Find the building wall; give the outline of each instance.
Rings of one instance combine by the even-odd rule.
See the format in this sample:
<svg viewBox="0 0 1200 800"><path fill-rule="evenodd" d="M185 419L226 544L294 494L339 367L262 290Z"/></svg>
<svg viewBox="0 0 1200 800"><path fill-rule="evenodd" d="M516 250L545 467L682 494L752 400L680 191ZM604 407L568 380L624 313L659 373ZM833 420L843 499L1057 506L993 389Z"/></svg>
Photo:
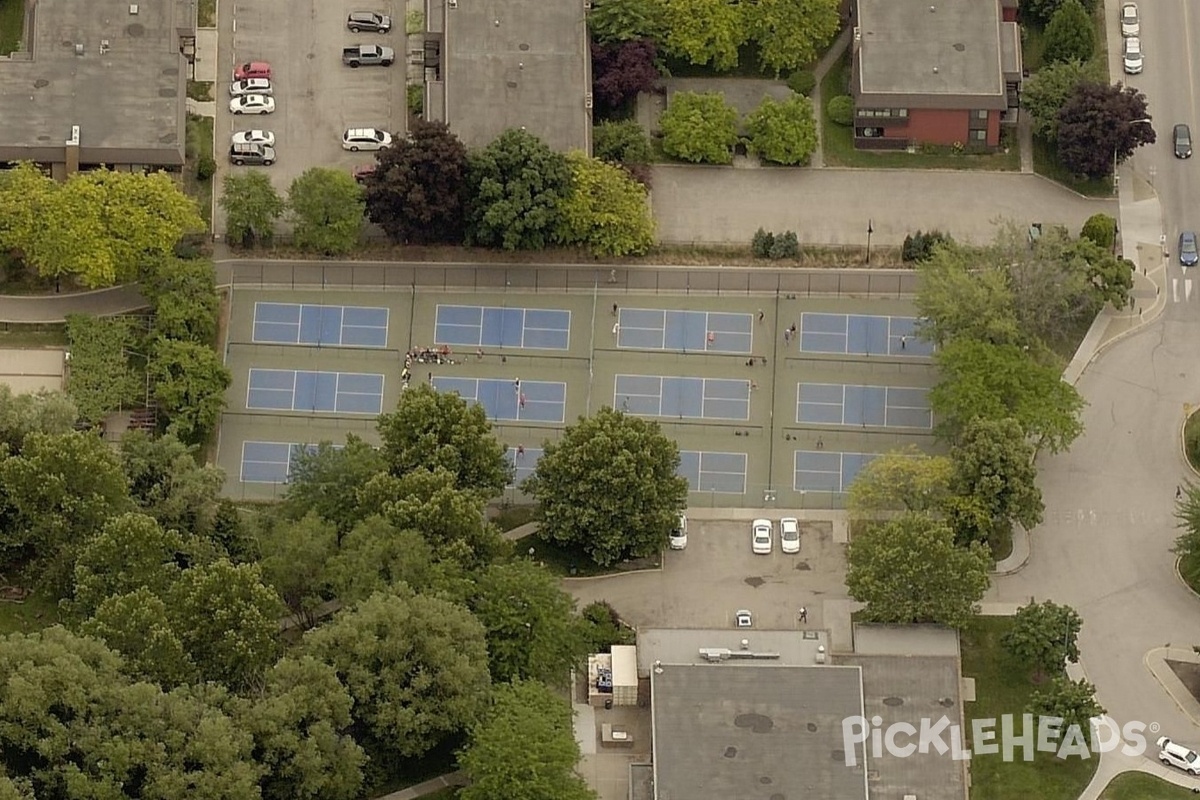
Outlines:
<svg viewBox="0 0 1200 800"><path fill-rule="evenodd" d="M926 109L909 109L906 124L896 124L894 120L882 126L884 130L883 139L896 139L915 143L951 146L955 144L998 147L1000 139L1000 112L990 110L983 129L987 132L986 140L982 142L971 138L971 115L975 112L959 109L952 110ZM864 118L857 118L856 127L870 125L872 121ZM858 143L869 147L871 143L859 138Z"/></svg>

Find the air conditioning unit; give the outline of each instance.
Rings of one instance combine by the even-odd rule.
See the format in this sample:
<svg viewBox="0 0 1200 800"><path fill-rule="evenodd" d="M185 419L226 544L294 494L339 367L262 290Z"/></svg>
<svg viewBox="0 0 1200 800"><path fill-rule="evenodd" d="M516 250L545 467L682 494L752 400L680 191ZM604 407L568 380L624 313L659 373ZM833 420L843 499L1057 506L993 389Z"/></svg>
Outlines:
<svg viewBox="0 0 1200 800"><path fill-rule="evenodd" d="M456 9L458 6L458 0L447 0L447 4L450 9Z"/></svg>
<svg viewBox="0 0 1200 800"><path fill-rule="evenodd" d="M593 109L593 96L590 92L585 94L585 109Z"/></svg>

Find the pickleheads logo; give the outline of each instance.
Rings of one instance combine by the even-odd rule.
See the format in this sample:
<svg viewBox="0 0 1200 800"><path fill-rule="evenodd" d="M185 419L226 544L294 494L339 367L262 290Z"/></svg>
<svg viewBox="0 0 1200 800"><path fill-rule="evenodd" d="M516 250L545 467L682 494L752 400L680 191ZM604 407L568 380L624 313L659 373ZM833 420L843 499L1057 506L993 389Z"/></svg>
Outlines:
<svg viewBox="0 0 1200 800"><path fill-rule="evenodd" d="M1012 715L972 720L970 728L973 748L967 749L962 727L946 717L920 720L919 727L908 722L897 722L884 726L881 716L855 716L844 718L842 725L845 764L852 767L858 765L857 746L869 743L871 757L878 759L885 754L900 758L934 752L959 760L968 760L974 755L1002 755L1004 761L1011 762L1019 749L1023 761L1033 761L1036 752L1054 753L1060 760L1072 757L1086 759L1096 754L1118 750L1127 757L1144 755L1147 744L1145 733L1156 734L1160 728L1157 723L1128 722L1123 727L1107 716L1092 718L1085 733L1078 724L1065 726L1063 718L1023 714L1019 718ZM1019 730L1014 722L1019 719Z"/></svg>

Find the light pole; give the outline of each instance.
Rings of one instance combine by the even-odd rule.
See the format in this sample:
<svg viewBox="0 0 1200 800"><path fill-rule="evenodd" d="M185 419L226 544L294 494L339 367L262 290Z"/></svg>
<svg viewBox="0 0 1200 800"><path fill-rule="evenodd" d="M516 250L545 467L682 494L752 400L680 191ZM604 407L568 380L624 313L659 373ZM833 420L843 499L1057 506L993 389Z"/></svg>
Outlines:
<svg viewBox="0 0 1200 800"><path fill-rule="evenodd" d="M868 265L870 264L871 252L871 237L873 233L873 223L871 219L869 219L867 233L866 263Z"/></svg>
<svg viewBox="0 0 1200 800"><path fill-rule="evenodd" d="M1118 171L1118 150L1119 142L1114 142L1113 161L1114 166L1113 173L1113 180L1112 182L1114 195L1118 193L1119 180ZM1126 126L1131 126L1137 124L1151 124L1152 120L1148 118L1144 118L1121 123Z"/></svg>

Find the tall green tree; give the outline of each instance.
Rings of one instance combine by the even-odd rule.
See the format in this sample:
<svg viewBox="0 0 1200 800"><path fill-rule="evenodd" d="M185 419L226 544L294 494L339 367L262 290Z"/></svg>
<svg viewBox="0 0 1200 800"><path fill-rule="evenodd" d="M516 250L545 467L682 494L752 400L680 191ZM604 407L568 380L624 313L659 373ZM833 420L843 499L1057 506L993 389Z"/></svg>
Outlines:
<svg viewBox="0 0 1200 800"><path fill-rule="evenodd" d="M1011 418L993 419L978 416L965 425L951 452L954 471L954 483L959 493L977 499L988 514L997 532L1016 523L1029 530L1041 523L1044 509L1041 492L1036 483L1037 470L1034 464L1035 450L1018 421Z"/></svg>
<svg viewBox="0 0 1200 800"><path fill-rule="evenodd" d="M68 314L66 318L68 343L67 359L69 372L66 392L76 405L81 419L92 424L98 423L110 413L123 407L135 407L147 401L145 376L131 366L129 353L140 348L133 326L128 319L102 318L79 314Z"/></svg>
<svg viewBox="0 0 1200 800"><path fill-rule="evenodd" d="M738 115L735 109L727 103L721 93L676 92L671 97L667 108L660 117L660 124L663 134L663 149L667 155L695 163L728 164L732 162L732 148L736 144Z"/></svg>
<svg viewBox="0 0 1200 800"><path fill-rule="evenodd" d="M759 0L742 8L749 37L758 44L760 64L778 75L781 71L795 69L815 61L832 41L841 24L838 0Z"/></svg>
<svg viewBox="0 0 1200 800"><path fill-rule="evenodd" d="M276 519L265 521L259 535L262 569L264 582L275 589L293 615L297 615L310 625L316 621L311 614L322 602L330 597L327 565L337 551L337 532L334 525L311 513L297 521Z"/></svg>
<svg viewBox="0 0 1200 800"><path fill-rule="evenodd" d="M1056 12L1067 0L1024 0L1020 5L1020 15L1023 23L1043 26L1051 21ZM1098 0L1081 0L1086 13L1091 14L1095 11Z"/></svg>
<svg viewBox="0 0 1200 800"><path fill-rule="evenodd" d="M846 507L856 516L869 517L883 512L904 511L936 513L943 508L952 492L951 485L954 475L954 464L948 457L925 454L911 447L879 455L864 466L850 485Z"/></svg>
<svg viewBox="0 0 1200 800"><path fill-rule="evenodd" d="M953 532L946 523L921 514L909 513L881 525L870 526L855 535L850 544L847 556L848 568L846 582L851 598L867 604L862 615L872 622L908 624L915 623L936 623L962 629L977 612L978 604L989 584L990 555L984 546L973 543L966 547L956 546Z"/></svg>
<svg viewBox="0 0 1200 800"><path fill-rule="evenodd" d="M802 95L795 95L781 102L766 96L758 108L747 117L751 149L767 161L785 165L806 165L817 146L816 120L811 101Z"/></svg>
<svg viewBox="0 0 1200 800"><path fill-rule="evenodd" d="M120 461L129 485L132 499L142 511L155 519L165 528L172 528L206 538L213 533L219 506L219 496L225 477L221 469L211 465L200 466L197 462L197 447L186 445L170 434L155 438L141 431L130 431L123 435L120 444Z"/></svg>
<svg viewBox="0 0 1200 800"><path fill-rule="evenodd" d="M1041 717L1054 717L1064 720L1059 728L1064 734L1073 726L1077 728L1085 742L1091 741L1090 719L1106 714L1105 708L1098 703L1095 697L1095 686L1084 680L1074 681L1064 675L1056 677L1047 686L1033 690L1026 711Z"/></svg>
<svg viewBox="0 0 1200 800"><path fill-rule="evenodd" d="M213 264L206 260L186 260L173 258L160 261L145 271L140 282L142 292L150 302L154 313L153 331L159 336L212 345L216 344L216 338L220 300L217 292Z"/></svg>
<svg viewBox="0 0 1200 800"><path fill-rule="evenodd" d="M595 256L619 256L644 254L653 245L655 228L645 187L632 178L626 170L576 151L567 156L572 175L572 189L560 205L560 213L555 239L562 244L582 246Z"/></svg>
<svg viewBox="0 0 1200 800"><path fill-rule="evenodd" d="M293 238L296 245L302 249L329 255L348 253L358 245L365 222L366 207L362 189L347 170L324 167L311 167L295 179L289 188L287 204L293 224Z"/></svg>
<svg viewBox="0 0 1200 800"><path fill-rule="evenodd" d="M78 408L70 397L62 392L41 390L35 393L15 394L7 384L0 384L0 446L6 446L9 453L19 453L26 436L31 433L62 434L71 431L79 418Z"/></svg>
<svg viewBox="0 0 1200 800"><path fill-rule="evenodd" d="M110 595L99 604L92 615L79 626L80 633L102 641L124 659L123 671L136 680L149 681L169 689L197 681L199 673L171 619L165 602L160 594L145 586L126 593Z"/></svg>
<svg viewBox="0 0 1200 800"><path fill-rule="evenodd" d="M1023 341L1024 335L1018 323L1013 293L1005 273L999 269L980 268L967 253L957 248L935 248L935 252L917 266L921 279L915 302L920 315L919 332L922 337L941 348L949 341L964 338L995 344L1017 344Z"/></svg>
<svg viewBox="0 0 1200 800"><path fill-rule="evenodd" d="M387 592L392 586L403 583L418 592L431 588L442 573L436 564L432 547L419 531L398 529L381 516L372 516L359 523L342 538L338 551L327 564L327 576L336 596L344 603L350 604L364 600L379 592Z"/></svg>
<svg viewBox="0 0 1200 800"><path fill-rule="evenodd" d="M1089 240L1101 248L1111 252L1116 245L1117 223L1116 218L1104 213L1097 213L1088 218L1085 222L1080 233L1080 240Z"/></svg>
<svg viewBox="0 0 1200 800"><path fill-rule="evenodd" d="M749 33L741 7L726 0L658 0L662 16L662 23L666 33L662 43L668 53L694 64L711 64L717 72L730 70L738 65L738 48L747 40Z"/></svg>
<svg viewBox="0 0 1200 800"><path fill-rule="evenodd" d="M1079 85L1086 82L1098 82L1107 80L1098 61L1068 60L1045 64L1031 77L1023 82L1020 97L1021 106L1028 114L1035 134L1052 143L1057 140L1058 116L1060 110Z"/></svg>
<svg viewBox="0 0 1200 800"><path fill-rule="evenodd" d="M381 452L358 436L348 434L344 445L339 447L326 442L311 450L305 450L293 461L287 489L282 506L287 516L297 520L312 512L337 526L339 535L344 534L368 516L368 512L363 509L359 496L362 489L375 475L385 471L387 467Z"/></svg>
<svg viewBox="0 0 1200 800"><path fill-rule="evenodd" d="M571 191L571 171L563 154L556 152L532 134L520 129L509 129L486 147L470 154L468 176L471 198L467 206L467 244L511 250L541 250L550 244L560 219L562 203Z"/></svg>
<svg viewBox="0 0 1200 800"><path fill-rule="evenodd" d="M525 490L537 499L538 536L544 540L582 549L600 565L609 565L628 557L646 556L659 551L666 543L670 531L678 524L678 514L685 508L688 495L688 481L675 473L680 462L678 445L664 434L657 422L626 415L607 407L567 428L558 442L547 443L533 476L525 482Z"/></svg>
<svg viewBox="0 0 1200 800"><path fill-rule="evenodd" d="M288 206L263 171L250 171L242 174L227 174L223 181L222 193L218 202L226 213L226 235L228 239L244 246L251 246L260 241L270 241L273 237L275 225Z"/></svg>
<svg viewBox="0 0 1200 800"><path fill-rule="evenodd" d="M1157 136L1152 124L1138 121L1150 119L1147 97L1136 88L1097 82L1083 82L1077 86L1060 110L1056 152L1061 163L1074 173L1092 178L1111 176L1117 164L1129 158L1138 147L1157 142Z"/></svg>
<svg viewBox="0 0 1200 800"><path fill-rule="evenodd" d="M1048 601L1039 603L1031 602L1019 608L1013 619L1012 627L1002 636L1002 644L1009 653L1032 670L1035 681L1047 675L1056 676L1063 672L1066 661L1078 661L1079 655L1077 640L1082 624L1081 618L1073 608Z"/></svg>
<svg viewBox="0 0 1200 800"><path fill-rule="evenodd" d="M1095 30L1089 14L1078 0L1064 0L1054 13L1045 29L1043 57L1046 63L1073 61L1085 62L1090 60L1095 50Z"/></svg>
<svg viewBox="0 0 1200 800"><path fill-rule="evenodd" d="M575 770L581 752L574 735L571 709L567 702L544 685L533 681L516 681L497 688L490 713L472 729L470 744L460 756L460 764L471 780L460 792L460 800L505 800L518 797L524 800L594 800L597 796Z"/></svg>
<svg viewBox="0 0 1200 800"><path fill-rule="evenodd" d="M181 575L180 563L188 560L185 536L176 530L165 530L151 517L136 512L109 517L99 532L80 547L74 565L74 593L69 604L72 611L82 618L92 614L106 598L146 588L154 595L163 596Z"/></svg>
<svg viewBox="0 0 1200 800"><path fill-rule="evenodd" d="M662 12L658 0L594 0L591 10L587 17L588 29L594 41L603 44L628 41L646 38L659 39L663 32Z"/></svg>
<svg viewBox="0 0 1200 800"><path fill-rule="evenodd" d="M225 392L233 378L220 357L211 347L193 342L159 338L152 349L148 369L155 399L170 421L166 430L188 444L200 443L215 429L225 405Z"/></svg>

